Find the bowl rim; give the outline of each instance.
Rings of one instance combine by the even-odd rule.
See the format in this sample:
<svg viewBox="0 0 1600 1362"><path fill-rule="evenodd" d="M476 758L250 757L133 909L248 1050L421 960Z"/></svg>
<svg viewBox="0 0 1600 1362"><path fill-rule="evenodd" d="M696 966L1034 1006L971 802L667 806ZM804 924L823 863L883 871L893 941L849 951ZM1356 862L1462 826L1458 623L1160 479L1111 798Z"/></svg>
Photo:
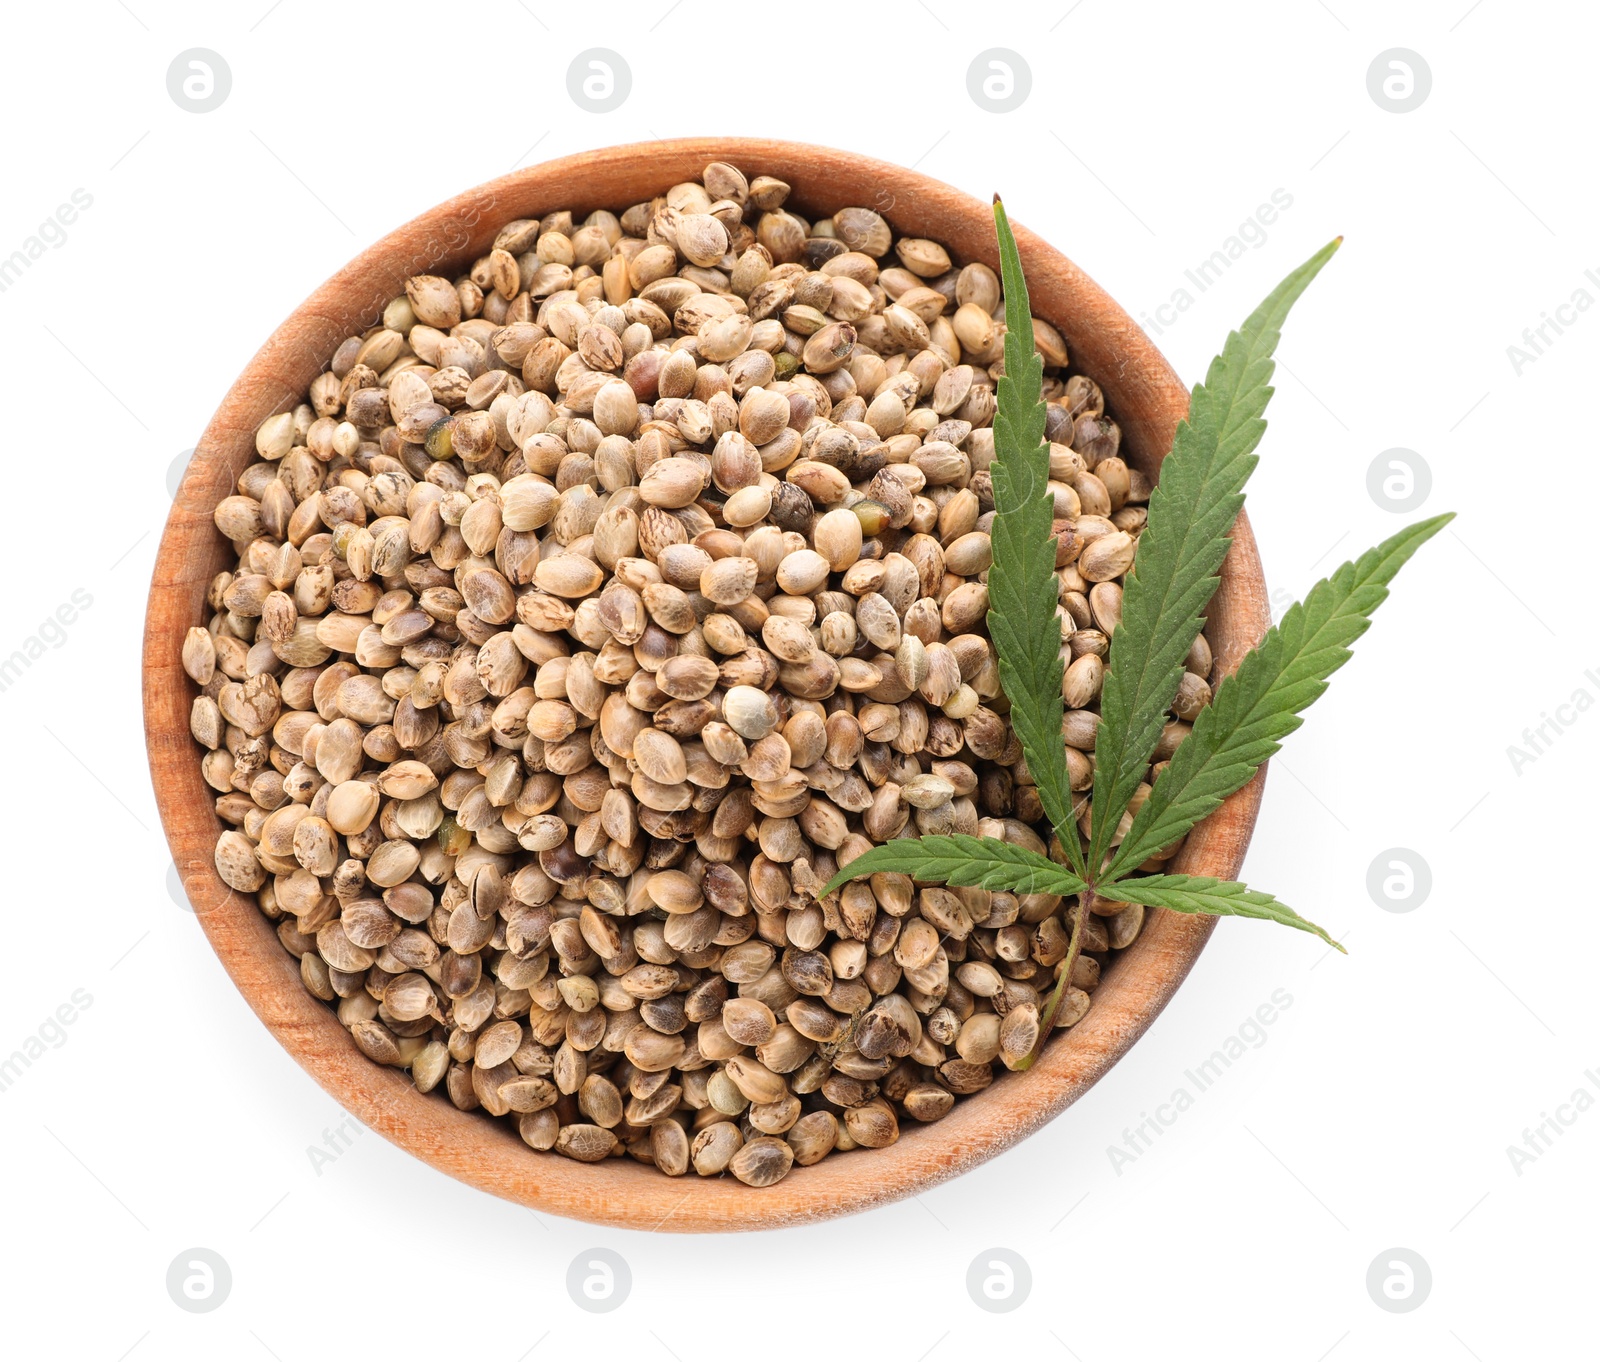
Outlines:
<svg viewBox="0 0 1600 1362"><path fill-rule="evenodd" d="M203 617L205 587L225 552L210 512L254 455L254 429L265 416L293 405L345 335L371 323L403 278L427 266L456 270L482 253L500 223L573 205L621 209L720 160L790 181L793 205L870 203L899 231L931 236L968 260L996 263L989 206L944 183L889 162L812 144L757 138L698 137L612 146L539 163L466 190L386 235L323 283L271 335L233 384L200 438L168 517L152 573L143 646L143 705L148 755L157 806L184 888L213 950L257 1016L298 1063L358 1120L437 1169L515 1203L596 1224L679 1233L767 1229L843 1216L913 1195L992 1158L1044 1125L1087 1091L1144 1033L1187 975L1216 922L1157 909L1135 942L1108 968L1086 1020L1052 1039L1029 1072L1005 1074L933 1125L908 1127L890 1148L832 1156L765 1189L751 1189L731 1178L675 1180L624 1157L589 1165L529 1149L506 1124L417 1092L402 1074L367 1061L327 1006L304 989L297 966L252 898L228 889L214 869L212 851L221 828L187 723L194 688L178 664L183 632ZM1059 327L1076 361L1102 383L1132 461L1154 468L1188 407L1188 393L1149 338L1105 292L1060 252L1012 218L1036 313ZM1217 676L1231 671L1270 623L1260 561L1246 515L1240 513L1212 609ZM1192 831L1173 868L1232 879L1242 865L1262 796L1264 770ZM654 185L621 202L614 197L623 185Z"/></svg>

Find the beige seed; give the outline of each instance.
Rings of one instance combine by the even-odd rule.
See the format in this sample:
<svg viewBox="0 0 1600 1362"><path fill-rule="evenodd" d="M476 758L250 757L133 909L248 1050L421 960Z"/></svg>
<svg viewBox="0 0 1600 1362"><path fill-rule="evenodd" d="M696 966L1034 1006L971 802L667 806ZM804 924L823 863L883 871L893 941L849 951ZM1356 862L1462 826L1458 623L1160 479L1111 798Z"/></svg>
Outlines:
<svg viewBox="0 0 1600 1362"><path fill-rule="evenodd" d="M992 559L992 550L989 536L985 533L974 531L959 537L945 549L944 557L946 570L960 576L971 577L988 570Z"/></svg>
<svg viewBox="0 0 1600 1362"><path fill-rule="evenodd" d="M667 912L676 914L689 913L700 907L704 897L700 884L692 877L680 871L661 871L650 876L646 886L647 895L655 905Z"/></svg>
<svg viewBox="0 0 1600 1362"><path fill-rule="evenodd" d="M708 600L723 607L735 605L749 597L756 585L759 569L754 560L741 556L716 559L701 574L699 586L701 594Z"/></svg>
<svg viewBox="0 0 1600 1362"><path fill-rule="evenodd" d="M901 238L896 244L896 253L906 268L919 277L930 278L946 273L951 267L951 261L944 247L935 241L919 238Z"/></svg>
<svg viewBox="0 0 1600 1362"><path fill-rule="evenodd" d="M650 1128L650 1148L652 1160L660 1171L668 1176L683 1176L690 1166L691 1143L683 1127L675 1120L663 1119L653 1123Z"/></svg>
<svg viewBox="0 0 1600 1362"><path fill-rule="evenodd" d="M953 328L964 350L981 357L993 351L998 342L998 333L990 310L975 303L968 303L958 308L952 322Z"/></svg>
<svg viewBox="0 0 1600 1362"><path fill-rule="evenodd" d="M679 218L675 234L678 250L692 263L698 266L715 266L728 249L728 234L722 223L715 217L708 214L696 213Z"/></svg>
<svg viewBox="0 0 1600 1362"><path fill-rule="evenodd" d="M702 699L714 689L719 678L718 668L710 659L694 655L679 655L666 660L656 672L655 683L661 692L675 699L689 701Z"/></svg>
<svg viewBox="0 0 1600 1362"><path fill-rule="evenodd" d="M406 296L418 321L442 329L448 329L460 322L461 310L459 295L451 282L438 276L420 275L407 279L405 286Z"/></svg>
<svg viewBox="0 0 1600 1362"><path fill-rule="evenodd" d="M282 412L269 417L256 429L255 444L257 452L264 460L275 460L283 458L294 445L294 412Z"/></svg>
<svg viewBox="0 0 1600 1362"><path fill-rule="evenodd" d="M712 318L698 332L699 350L702 358L712 363L723 363L742 353L750 342L753 332L753 324L747 315L735 313L730 315Z"/></svg>
<svg viewBox="0 0 1600 1362"><path fill-rule="evenodd" d="M780 615L770 615L763 624L761 632L763 643L773 655L782 661L796 663L805 663L816 653L816 643L809 628L799 620Z"/></svg>
<svg viewBox="0 0 1600 1362"><path fill-rule="evenodd" d="M857 334L855 327L845 322L833 322L821 327L806 342L801 358L808 371L814 374L827 374L839 369L847 362L856 344Z"/></svg>
<svg viewBox="0 0 1600 1362"><path fill-rule="evenodd" d="M367 878L371 883L385 888L403 883L420 865L420 853L415 845L405 841L391 840L383 843L372 853L367 865Z"/></svg>
<svg viewBox="0 0 1600 1362"><path fill-rule="evenodd" d="M799 596L809 595L822 587L826 581L830 570L828 560L813 549L801 549L785 556L778 565L776 576L778 587L789 594Z"/></svg>
<svg viewBox="0 0 1600 1362"><path fill-rule="evenodd" d="M568 552L540 562L534 573L534 579L540 588L556 596L568 599L577 599L589 595L599 588L604 578L603 570L593 560Z"/></svg>
<svg viewBox="0 0 1600 1362"><path fill-rule="evenodd" d="M735 1056L726 1061L724 1072L747 1101L754 1102L772 1102L780 1100L787 1094L787 1087L782 1075L775 1073L757 1060L746 1056Z"/></svg>
<svg viewBox="0 0 1600 1362"><path fill-rule="evenodd" d="M802 1110L800 1099L793 1095L774 1103L764 1104L752 1104L747 1113L747 1117L753 1129L767 1135L782 1135L790 1129L798 1119Z"/></svg>
<svg viewBox="0 0 1600 1362"><path fill-rule="evenodd" d="M1109 944L1112 949L1124 949L1136 939L1143 925L1145 911L1143 905L1129 904L1120 911L1107 919L1107 931Z"/></svg>
<svg viewBox="0 0 1600 1362"><path fill-rule="evenodd" d="M556 1085L546 1078L536 1075L528 1075L507 1080L499 1085L498 1096L510 1112L522 1114L544 1112L555 1104L561 1094Z"/></svg>
<svg viewBox="0 0 1600 1362"><path fill-rule="evenodd" d="M921 809L937 808L951 799L955 792L953 784L942 776L931 774L923 774L912 778L901 787L901 795L909 805Z"/></svg>
<svg viewBox="0 0 1600 1362"><path fill-rule="evenodd" d="M825 560L830 571L841 572L848 568L860 558L863 540L861 519L851 510L841 508L830 511L819 519L813 531L814 550ZM987 543L988 538L985 534L982 539Z"/></svg>
<svg viewBox="0 0 1600 1362"><path fill-rule="evenodd" d="M589 1124L574 1124L561 1127L554 1146L556 1152L570 1158L583 1162L598 1162L608 1157L616 1146L616 1139L611 1131L601 1126Z"/></svg>
<svg viewBox="0 0 1600 1362"><path fill-rule="evenodd" d="M596 1125L609 1130L622 1122L624 1114L623 1102L616 1087L609 1078L601 1075L589 1075L579 1089L578 1098L579 1110Z"/></svg>
<svg viewBox="0 0 1600 1362"><path fill-rule="evenodd" d="M1082 709L1099 699L1104 673L1104 664L1097 654L1087 653L1074 661L1064 672L1062 690L1064 700L1071 709Z"/></svg>
<svg viewBox="0 0 1600 1362"><path fill-rule="evenodd" d="M758 999L750 998L732 999L723 1007L722 1024L728 1035L740 1045L753 1046L762 1044L771 1038L776 1028L776 1020L770 1007Z"/></svg>
<svg viewBox="0 0 1600 1362"><path fill-rule="evenodd" d="M549 523L558 502L558 492L549 483L528 474L510 479L500 490L500 517L505 527L518 532L535 531Z"/></svg>
<svg viewBox="0 0 1600 1362"><path fill-rule="evenodd" d="M839 1136L839 1122L831 1112L817 1111L801 1117L787 1132L787 1141L794 1153L795 1164L809 1166L819 1161L835 1149Z"/></svg>
<svg viewBox="0 0 1600 1362"><path fill-rule="evenodd" d="M714 1176L725 1171L743 1143L738 1127L731 1122L721 1121L706 1126L694 1138L691 1148L691 1159L696 1172L702 1176Z"/></svg>
<svg viewBox="0 0 1600 1362"><path fill-rule="evenodd" d="M1135 542L1131 536L1120 530L1093 540L1084 548L1078 559L1078 570L1085 579L1092 582L1106 582L1125 573L1133 563Z"/></svg>
<svg viewBox="0 0 1600 1362"><path fill-rule="evenodd" d="M726 523L737 528L746 528L757 524L767 516L772 504L771 491L761 486L746 486L738 489L724 503L723 512Z"/></svg>
<svg viewBox="0 0 1600 1362"><path fill-rule="evenodd" d="M419 1092L427 1093L433 1090L444 1077L449 1065L450 1057L447 1047L439 1042L430 1042L412 1060L411 1069L413 1081Z"/></svg>
<svg viewBox="0 0 1600 1362"><path fill-rule="evenodd" d="M215 671L217 657L212 635L205 629L196 627L187 630L182 651L182 665L186 674L199 685L204 686L210 682Z"/></svg>
<svg viewBox="0 0 1600 1362"><path fill-rule="evenodd" d="M900 1100L908 1115L917 1121L927 1123L940 1119L950 1111L954 1104L954 1094L934 1083L916 1083L910 1088Z"/></svg>
<svg viewBox="0 0 1600 1362"><path fill-rule="evenodd" d="M378 778L378 787L384 794L396 799L409 800L418 798L437 787L438 782L431 769L420 761L408 760L395 763L386 769Z"/></svg>
<svg viewBox="0 0 1600 1362"><path fill-rule="evenodd" d="M380 1023L372 1020L359 1020L351 1026L351 1035L357 1046L368 1059L382 1065L395 1065L401 1063L401 1052L395 1036Z"/></svg>
<svg viewBox="0 0 1600 1362"><path fill-rule="evenodd" d="M956 1042L956 1050L963 1060L976 1064L987 1064L999 1055L1001 1018L993 1013L980 1013L969 1018L962 1026Z"/></svg>
<svg viewBox="0 0 1600 1362"><path fill-rule="evenodd" d="M788 426L791 419L791 405L783 394L757 387L751 389L740 404L739 423L740 432L751 445L758 446L766 445Z"/></svg>
<svg viewBox="0 0 1600 1362"><path fill-rule="evenodd" d="M1006 1015L999 1030L999 1057L1008 1068L1015 1069L1032 1054L1040 1029L1039 1011L1035 1004L1029 1003L1013 1007Z"/></svg>
<svg viewBox="0 0 1600 1362"><path fill-rule="evenodd" d="M663 785L675 785L686 779L686 764L683 749L674 737L655 728L647 728L640 731L633 740L632 755L640 770L651 779Z"/></svg>
<svg viewBox="0 0 1600 1362"><path fill-rule="evenodd" d="M847 1109L844 1114L845 1129L856 1144L869 1148L882 1148L894 1143L899 1137L898 1123L892 1108L887 1102L879 1099L865 1105Z"/></svg>
<svg viewBox="0 0 1600 1362"><path fill-rule="evenodd" d="M1192 721L1198 717L1202 709L1211 702L1212 695L1211 688L1203 678L1187 670L1180 679L1172 710L1176 717L1185 721Z"/></svg>
<svg viewBox="0 0 1600 1362"><path fill-rule="evenodd" d="M660 460L651 465L642 478L639 487L639 495L650 505L671 509L690 505L702 493L707 481L707 471L703 465L691 459L674 457Z"/></svg>
<svg viewBox="0 0 1600 1362"><path fill-rule="evenodd" d="M520 1024L513 1020L505 1020L487 1027L478 1038L474 1052L474 1064L489 1069L509 1060L521 1044L522 1032Z"/></svg>
<svg viewBox="0 0 1600 1362"><path fill-rule="evenodd" d="M741 1182L753 1187L768 1187L781 1180L790 1170L795 1160L794 1151L786 1141L771 1136L761 1136L746 1143L729 1161L728 1168Z"/></svg>
<svg viewBox="0 0 1600 1362"><path fill-rule="evenodd" d="M659 1033L642 1024L629 1031L624 1044L624 1054L636 1068L649 1073L668 1071L684 1056L685 1042L681 1036Z"/></svg>
<svg viewBox="0 0 1600 1362"><path fill-rule="evenodd" d="M265 878L265 872L257 859L253 845L240 833L230 829L223 832L219 838L215 851L215 864L218 874L230 888L246 893L252 893L259 889Z"/></svg>
<svg viewBox="0 0 1600 1362"><path fill-rule="evenodd" d="M383 1008L399 1022L415 1021L434 1012L437 1006L432 986L424 975L412 973L399 976L389 983L383 994Z"/></svg>
<svg viewBox="0 0 1600 1362"><path fill-rule="evenodd" d="M769 697L762 691L748 685L739 685L730 688L723 700L723 716L730 728L741 737L752 742L763 738L776 727L778 720L776 708Z"/></svg>

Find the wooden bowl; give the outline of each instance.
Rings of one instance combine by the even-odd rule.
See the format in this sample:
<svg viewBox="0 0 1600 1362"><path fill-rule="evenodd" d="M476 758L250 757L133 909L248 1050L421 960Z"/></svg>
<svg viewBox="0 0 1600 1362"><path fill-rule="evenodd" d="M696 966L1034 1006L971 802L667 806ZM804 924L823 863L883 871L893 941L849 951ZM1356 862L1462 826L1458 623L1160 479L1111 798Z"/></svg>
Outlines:
<svg viewBox="0 0 1600 1362"><path fill-rule="evenodd" d="M213 527L212 510L254 456L254 431L263 418L296 405L343 337L366 328L414 272L459 273L486 250L502 222L568 208L620 210L693 176L715 159L787 180L799 211L825 212L853 204L872 205L900 232L938 239L960 260L998 264L990 205L907 169L837 150L762 139L691 139L608 148L523 169L457 196L388 235L323 284L272 335L229 391L200 440L168 519L153 574L143 656L145 726L155 794L175 861L211 946L258 1016L299 1063L358 1120L450 1175L515 1202L569 1217L632 1228L704 1231L772 1228L844 1215L911 1195L993 1157L1050 1120L1093 1085L1141 1036L1187 974L1215 924L1211 918L1152 911L1139 938L1108 970L1086 1020L1052 1040L1029 1072L1005 1075L931 1126L909 1123L895 1146L834 1155L766 1189L752 1190L730 1177L669 1179L624 1157L586 1165L527 1148L509 1126L415 1091L405 1076L367 1061L329 1008L304 990L297 967L252 899L228 890L212 867L219 825L187 722L194 690L178 661L185 629L204 620L207 582L231 562L228 545ZM1101 382L1130 462L1153 475L1187 407L1187 392L1145 334L1085 273L1031 230L1015 228L1036 313L1060 328L1075 366ZM1266 594L1254 538L1240 515L1208 626L1219 675L1233 669L1268 626ZM1232 879L1240 868L1261 799L1260 776L1192 832L1174 868Z"/></svg>

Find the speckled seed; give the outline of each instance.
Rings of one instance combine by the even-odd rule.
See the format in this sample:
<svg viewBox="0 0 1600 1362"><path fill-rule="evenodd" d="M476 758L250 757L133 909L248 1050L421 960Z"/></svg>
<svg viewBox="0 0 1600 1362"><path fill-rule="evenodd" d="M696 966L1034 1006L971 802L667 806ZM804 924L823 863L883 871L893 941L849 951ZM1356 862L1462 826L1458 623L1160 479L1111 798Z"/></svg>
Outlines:
<svg viewBox="0 0 1600 1362"><path fill-rule="evenodd" d="M706 599L720 606L731 606L745 600L755 588L759 570L755 560L741 556L717 559L705 569L700 578L700 592Z"/></svg>
<svg viewBox="0 0 1600 1362"><path fill-rule="evenodd" d="M686 775L686 762L682 747L674 737L657 729L647 727L634 737L632 754L641 771L651 779L663 785L675 785L683 781Z"/></svg>
<svg viewBox="0 0 1600 1362"><path fill-rule="evenodd" d="M844 1114L845 1128L856 1144L871 1148L882 1148L894 1143L899 1137L898 1123L892 1107L881 1098L865 1105L847 1109Z"/></svg>
<svg viewBox="0 0 1600 1362"><path fill-rule="evenodd" d="M731 1161L743 1143L738 1127L729 1121L721 1121L705 1126L696 1134L691 1147L691 1160L696 1172L702 1176L714 1176L727 1170Z"/></svg>
<svg viewBox="0 0 1600 1362"><path fill-rule="evenodd" d="M1078 560L1078 570L1085 579L1092 582L1104 582L1124 574L1133 563L1135 542L1131 536L1120 530L1092 541L1081 553Z"/></svg>
<svg viewBox="0 0 1600 1362"><path fill-rule="evenodd" d="M668 458L651 465L640 482L639 495L650 505L667 508L679 508L691 504L705 487L708 473L702 464L685 458Z"/></svg>
<svg viewBox="0 0 1600 1362"><path fill-rule="evenodd" d="M773 1185L787 1175L795 1161L795 1152L786 1141L772 1136L760 1136L745 1143L728 1163L728 1168L741 1182L753 1187L765 1187Z"/></svg>
<svg viewBox="0 0 1600 1362"><path fill-rule="evenodd" d="M839 1140L839 1121L833 1113L826 1111L815 1111L802 1116L787 1132L786 1139L794 1153L794 1162L801 1166L809 1166L819 1161L834 1150Z"/></svg>

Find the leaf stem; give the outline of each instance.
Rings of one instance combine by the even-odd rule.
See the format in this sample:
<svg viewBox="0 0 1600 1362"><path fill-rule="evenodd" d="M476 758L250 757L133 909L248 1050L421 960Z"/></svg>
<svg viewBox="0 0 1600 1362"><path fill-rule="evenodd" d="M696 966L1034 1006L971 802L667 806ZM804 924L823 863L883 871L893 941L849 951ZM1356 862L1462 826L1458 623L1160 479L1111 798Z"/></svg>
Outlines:
<svg viewBox="0 0 1600 1362"><path fill-rule="evenodd" d="M1056 984L1041 1020L1040 1032L1033 1051L1017 1065L1017 1072L1026 1071L1040 1054L1054 1027L1054 1022L1081 948L1083 928L1095 895L1095 888L1091 885L1080 894L1067 954L1062 964Z"/></svg>

